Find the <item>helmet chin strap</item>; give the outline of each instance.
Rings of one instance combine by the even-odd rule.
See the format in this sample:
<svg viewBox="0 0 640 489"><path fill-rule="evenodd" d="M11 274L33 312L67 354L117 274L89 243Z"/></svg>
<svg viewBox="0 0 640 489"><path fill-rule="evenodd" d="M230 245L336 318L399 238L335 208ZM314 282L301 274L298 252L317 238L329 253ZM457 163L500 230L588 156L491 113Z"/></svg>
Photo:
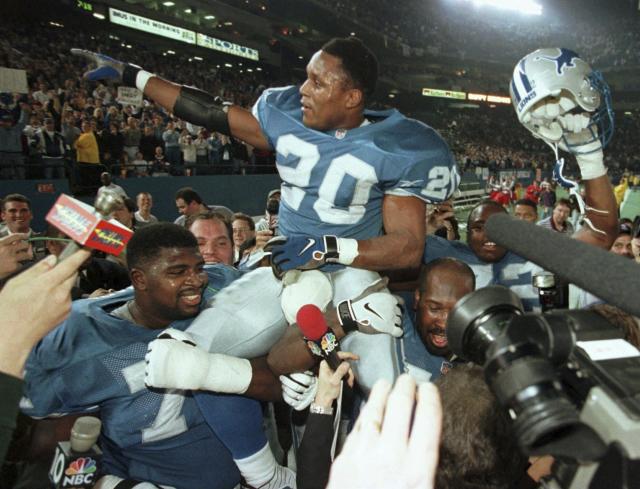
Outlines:
<svg viewBox="0 0 640 489"><path fill-rule="evenodd" d="M556 160L553 171L553 179L564 188L568 190L570 195L574 195L578 204L580 215L583 222L587 224L592 231L601 234L606 235L606 232L595 227L595 226L586 214L588 212L592 212L603 215L607 215L609 211L596 209L587 205L579 192L579 187L578 183L565 177L563 173L565 162L564 158L559 156L559 148L557 142L552 143L548 141L544 141L553 149Z"/></svg>

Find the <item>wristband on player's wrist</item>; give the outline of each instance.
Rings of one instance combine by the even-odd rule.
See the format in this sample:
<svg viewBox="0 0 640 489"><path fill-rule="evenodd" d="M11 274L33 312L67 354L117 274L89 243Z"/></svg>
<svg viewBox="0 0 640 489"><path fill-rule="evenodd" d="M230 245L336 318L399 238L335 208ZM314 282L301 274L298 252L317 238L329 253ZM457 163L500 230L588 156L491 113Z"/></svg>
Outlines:
<svg viewBox="0 0 640 489"><path fill-rule="evenodd" d="M338 319L345 333L345 336L355 331L358 331L358 324L356 320L355 322L353 309L352 309L350 300L346 300L339 303L337 307L337 311Z"/></svg>
<svg viewBox="0 0 640 489"><path fill-rule="evenodd" d="M351 265L358 255L358 240L347 238L338 238L332 235L326 235L323 237L325 248L325 252L323 258L326 263L338 263L344 265Z"/></svg>

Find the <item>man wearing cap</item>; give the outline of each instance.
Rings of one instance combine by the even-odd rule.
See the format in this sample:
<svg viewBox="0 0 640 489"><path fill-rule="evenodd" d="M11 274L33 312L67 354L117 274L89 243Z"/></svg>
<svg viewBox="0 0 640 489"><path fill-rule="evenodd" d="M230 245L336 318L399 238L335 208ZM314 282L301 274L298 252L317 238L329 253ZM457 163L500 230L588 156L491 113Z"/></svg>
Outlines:
<svg viewBox="0 0 640 489"><path fill-rule="evenodd" d="M25 175L24 160L22 149L21 135L23 130L26 126L30 111L28 104L24 103L20 103L20 117L17 123L13 124L15 120L13 112L6 110L0 110L0 177L3 179L24 179Z"/></svg>
<svg viewBox="0 0 640 489"><path fill-rule="evenodd" d="M45 118L43 127L36 132L34 137L37 147L41 154L44 166L44 173L45 179L65 179L64 157L65 153L65 147L63 135L55 130L54 121L52 118Z"/></svg>

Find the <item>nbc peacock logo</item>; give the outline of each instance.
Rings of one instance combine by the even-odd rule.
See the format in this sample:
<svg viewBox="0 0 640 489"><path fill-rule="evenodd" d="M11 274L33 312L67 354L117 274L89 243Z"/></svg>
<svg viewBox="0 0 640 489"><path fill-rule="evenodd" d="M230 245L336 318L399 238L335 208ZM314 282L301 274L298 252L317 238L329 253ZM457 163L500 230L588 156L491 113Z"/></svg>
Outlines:
<svg viewBox="0 0 640 489"><path fill-rule="evenodd" d="M82 457L73 461L65 471L65 475L70 476L81 474L81 475L90 474L94 473L97 470L96 461L90 457Z"/></svg>

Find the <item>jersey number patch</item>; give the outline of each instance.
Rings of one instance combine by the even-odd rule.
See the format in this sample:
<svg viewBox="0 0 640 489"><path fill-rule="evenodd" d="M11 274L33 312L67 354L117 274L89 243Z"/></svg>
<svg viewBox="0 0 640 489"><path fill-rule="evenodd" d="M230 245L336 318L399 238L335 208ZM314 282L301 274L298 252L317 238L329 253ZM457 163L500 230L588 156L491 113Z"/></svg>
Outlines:
<svg viewBox="0 0 640 489"><path fill-rule="evenodd" d="M312 206L322 221L331 224L356 224L362 219L366 211L365 206L369 200L371 188L378 180L374 167L349 153L336 157L331 161L318 189L318 198ZM298 210L306 194L304 189L309 186L312 171L321 159L317 146L301 139L292 134L287 134L278 138L276 150L285 157L292 155L300 159L294 167L276 164L281 178L290 185L282 187L282 198L294 210ZM352 198L347 209L336 207L336 198L341 185L348 175L356 181Z"/></svg>

